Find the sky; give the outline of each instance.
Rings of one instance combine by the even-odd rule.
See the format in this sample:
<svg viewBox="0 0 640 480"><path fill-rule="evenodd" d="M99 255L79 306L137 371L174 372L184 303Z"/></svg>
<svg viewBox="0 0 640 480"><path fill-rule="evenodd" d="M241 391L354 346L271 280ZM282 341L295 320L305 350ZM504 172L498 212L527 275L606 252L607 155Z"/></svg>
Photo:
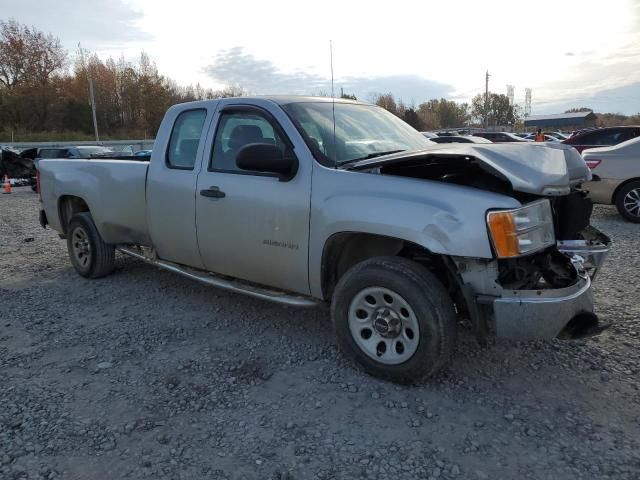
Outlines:
<svg viewBox="0 0 640 480"><path fill-rule="evenodd" d="M485 71L490 72L489 89L494 93L506 93L507 85L515 85L515 103L524 105L525 88L532 88L532 114L557 113L572 107L587 106L599 112L640 113L640 0L564 0L519 2L499 0L440 2L393 0L303 2L299 0L263 1L251 0L220 2L188 0L166 2L149 0L0 0L0 19L14 19L57 36L72 53L79 43L103 58L124 56L133 60L144 50L157 64L159 71L183 85L200 83L204 87L240 86L252 94L331 94L330 40L333 46L334 90L355 93L360 100L370 100L374 94L390 92L409 104L442 97L458 101L467 101L485 90Z"/></svg>

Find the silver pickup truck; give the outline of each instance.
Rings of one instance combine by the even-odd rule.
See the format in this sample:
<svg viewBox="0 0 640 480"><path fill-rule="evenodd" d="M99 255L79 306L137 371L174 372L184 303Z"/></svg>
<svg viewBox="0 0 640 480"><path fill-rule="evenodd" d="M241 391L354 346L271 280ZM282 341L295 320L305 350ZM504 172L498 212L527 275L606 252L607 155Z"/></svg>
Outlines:
<svg viewBox="0 0 640 480"><path fill-rule="evenodd" d="M301 308L329 302L339 346L367 372L393 381L408 382L434 374L446 365L454 350L458 320L465 320L480 339L490 335L515 339L570 338L596 333L603 328L593 311L591 280L609 248L609 239L589 225L592 205L579 185L591 176L581 156L570 146L537 144L435 144L382 108L357 102L309 97L262 97L204 101L175 105L166 112L149 161L113 159L40 160L39 167L43 226L48 224L66 239L71 263L82 277L99 278L112 272L116 250L154 265L221 288Z"/></svg>

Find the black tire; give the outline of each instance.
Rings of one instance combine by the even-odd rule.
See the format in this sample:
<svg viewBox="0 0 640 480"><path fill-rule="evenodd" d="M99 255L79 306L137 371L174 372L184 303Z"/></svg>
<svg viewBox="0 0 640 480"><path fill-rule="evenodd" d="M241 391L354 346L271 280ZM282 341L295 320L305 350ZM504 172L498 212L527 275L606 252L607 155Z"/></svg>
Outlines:
<svg viewBox="0 0 640 480"><path fill-rule="evenodd" d="M87 212L82 212L74 215L70 220L66 235L68 252L72 265L79 274L84 277L93 279L105 276L112 272L114 268L115 258L115 250L114 246L105 243L99 233L92 219L91 215ZM85 254L81 255L84 250Z"/></svg>
<svg viewBox="0 0 640 480"><path fill-rule="evenodd" d="M365 372L383 379L405 384L414 382L431 376L443 369L449 362L455 348L456 338L456 317L451 299L446 290L434 275L425 268L410 260L398 257L376 257L358 264L345 273L336 286L332 301L331 312L338 343L344 354L356 362ZM409 305L419 328L417 347L411 357L399 364L386 364L373 358L355 340L349 325L349 311L362 293L372 287L379 287L397 294ZM378 335L378 327L374 326L375 312L371 314L373 335Z"/></svg>
<svg viewBox="0 0 640 480"><path fill-rule="evenodd" d="M621 216L627 220L636 223L640 223L640 205L636 208L629 211L628 207L625 207L625 199L627 203L632 200L629 196L640 199L640 180L636 180L628 183L622 187L616 195L615 202L616 207Z"/></svg>

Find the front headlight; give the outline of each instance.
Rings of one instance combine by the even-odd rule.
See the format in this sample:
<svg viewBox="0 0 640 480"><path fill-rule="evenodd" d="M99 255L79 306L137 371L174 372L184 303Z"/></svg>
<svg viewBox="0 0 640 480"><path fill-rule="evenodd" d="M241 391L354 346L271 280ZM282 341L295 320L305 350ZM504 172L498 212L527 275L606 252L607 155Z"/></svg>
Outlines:
<svg viewBox="0 0 640 480"><path fill-rule="evenodd" d="M487 213L487 222L493 246L499 258L518 257L545 248L555 243L555 238L552 214L550 204L546 198L526 205L517 209L491 211Z"/></svg>

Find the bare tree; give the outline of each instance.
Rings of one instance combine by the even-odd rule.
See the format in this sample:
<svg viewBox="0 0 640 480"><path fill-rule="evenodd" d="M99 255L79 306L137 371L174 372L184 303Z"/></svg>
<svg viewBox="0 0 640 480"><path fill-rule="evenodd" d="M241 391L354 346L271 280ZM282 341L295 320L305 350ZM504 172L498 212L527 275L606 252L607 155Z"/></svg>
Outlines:
<svg viewBox="0 0 640 480"><path fill-rule="evenodd" d="M0 21L0 88L6 91L1 92L6 113L13 126L17 125L25 110L34 112L33 121L33 127L42 128L45 124L54 95L52 86L54 74L61 71L66 61L66 51L62 48L59 39L19 23L14 20Z"/></svg>

